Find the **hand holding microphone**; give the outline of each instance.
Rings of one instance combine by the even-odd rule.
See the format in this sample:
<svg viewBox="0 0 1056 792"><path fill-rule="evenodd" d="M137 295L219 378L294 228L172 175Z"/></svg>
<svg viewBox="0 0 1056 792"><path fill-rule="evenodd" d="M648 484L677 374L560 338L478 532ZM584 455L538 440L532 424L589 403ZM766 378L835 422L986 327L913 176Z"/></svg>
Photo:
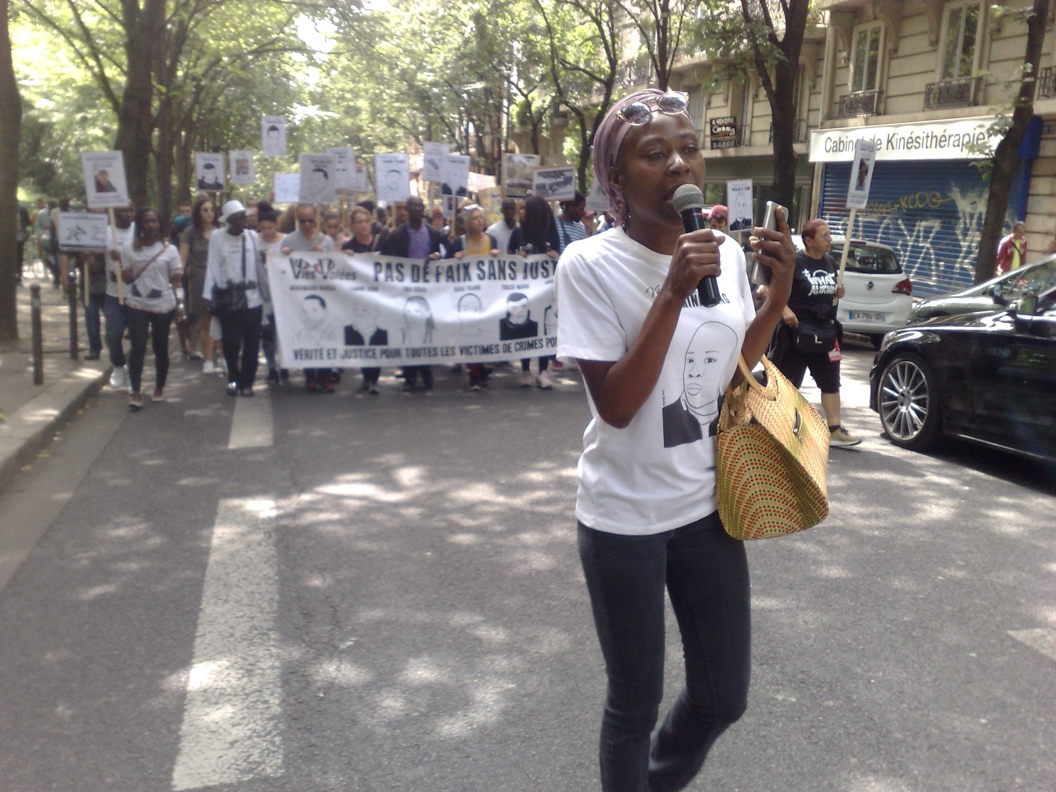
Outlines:
<svg viewBox="0 0 1056 792"><path fill-rule="evenodd" d="M695 231L708 228L701 214L703 207L703 193L697 186L690 184L683 184L675 190L672 200L672 205L681 217L685 232L689 234ZM700 279L696 287L701 305L708 307L713 307L721 303L721 296L717 282L717 278L713 275L706 275Z"/></svg>

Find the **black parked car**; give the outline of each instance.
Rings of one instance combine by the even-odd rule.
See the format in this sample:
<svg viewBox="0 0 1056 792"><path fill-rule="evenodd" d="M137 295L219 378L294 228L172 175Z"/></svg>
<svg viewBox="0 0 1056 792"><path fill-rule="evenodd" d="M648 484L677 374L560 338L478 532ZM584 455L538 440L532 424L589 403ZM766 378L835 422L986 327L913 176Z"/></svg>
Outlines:
<svg viewBox="0 0 1056 792"><path fill-rule="evenodd" d="M1028 292L1042 293L1049 287L1056 286L1056 256L1049 256L1034 263L1003 274L981 284L959 292L925 299L915 303L909 314L908 323L912 324L935 317L994 310L1007 306Z"/></svg>
<svg viewBox="0 0 1056 792"><path fill-rule="evenodd" d="M871 374L870 406L879 413L883 429L896 445L915 450L927 449L944 433L1040 459L1056 460L1056 288L1050 287L1040 295L1028 293L1004 310L935 318L888 334L875 358Z"/></svg>

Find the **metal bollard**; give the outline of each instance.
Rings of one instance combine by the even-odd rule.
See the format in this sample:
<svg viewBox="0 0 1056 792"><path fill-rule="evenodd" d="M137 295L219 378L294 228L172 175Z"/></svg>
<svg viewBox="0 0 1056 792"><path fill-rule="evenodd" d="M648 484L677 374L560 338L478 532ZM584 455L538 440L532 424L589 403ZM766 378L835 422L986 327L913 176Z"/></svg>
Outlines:
<svg viewBox="0 0 1056 792"><path fill-rule="evenodd" d="M43 349L40 284L34 284L30 286L31 296L31 316L32 338L33 372L33 384L38 385L44 385L43 360Z"/></svg>
<svg viewBox="0 0 1056 792"><path fill-rule="evenodd" d="M78 325L77 317L78 297L78 289L77 280L70 280L67 291L69 314L70 348L70 356L72 360L77 360L79 356Z"/></svg>

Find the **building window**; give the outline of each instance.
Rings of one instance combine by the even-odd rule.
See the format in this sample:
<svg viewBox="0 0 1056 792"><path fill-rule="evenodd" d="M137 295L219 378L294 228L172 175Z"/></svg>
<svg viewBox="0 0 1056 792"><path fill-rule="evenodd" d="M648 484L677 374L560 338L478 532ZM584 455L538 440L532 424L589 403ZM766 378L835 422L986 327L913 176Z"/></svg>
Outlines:
<svg viewBox="0 0 1056 792"><path fill-rule="evenodd" d="M941 80L953 80L973 76L978 38L982 16L980 3L954 3L946 7L946 21L942 52Z"/></svg>
<svg viewBox="0 0 1056 792"><path fill-rule="evenodd" d="M852 58L851 93L877 90L879 76L883 29L883 23L878 21L867 25L859 26L855 32Z"/></svg>
<svg viewBox="0 0 1056 792"><path fill-rule="evenodd" d="M703 124L705 97L703 86L697 86L688 91L688 99L689 105L688 109L692 122L697 129L702 128Z"/></svg>

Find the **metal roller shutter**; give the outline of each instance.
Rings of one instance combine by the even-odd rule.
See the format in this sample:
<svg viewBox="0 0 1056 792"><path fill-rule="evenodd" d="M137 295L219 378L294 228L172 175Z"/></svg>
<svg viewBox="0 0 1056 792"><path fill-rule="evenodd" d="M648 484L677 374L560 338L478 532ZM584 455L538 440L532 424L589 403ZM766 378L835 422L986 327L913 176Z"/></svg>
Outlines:
<svg viewBox="0 0 1056 792"><path fill-rule="evenodd" d="M868 207L858 212L853 233L855 238L878 241L896 250L902 266L913 282L915 296L927 296L965 289L972 284L981 228L986 208L987 190L978 170L962 159L923 162L876 162ZM850 162L825 165L820 214L829 224L834 236L845 235L848 213L845 203L850 174Z"/></svg>

